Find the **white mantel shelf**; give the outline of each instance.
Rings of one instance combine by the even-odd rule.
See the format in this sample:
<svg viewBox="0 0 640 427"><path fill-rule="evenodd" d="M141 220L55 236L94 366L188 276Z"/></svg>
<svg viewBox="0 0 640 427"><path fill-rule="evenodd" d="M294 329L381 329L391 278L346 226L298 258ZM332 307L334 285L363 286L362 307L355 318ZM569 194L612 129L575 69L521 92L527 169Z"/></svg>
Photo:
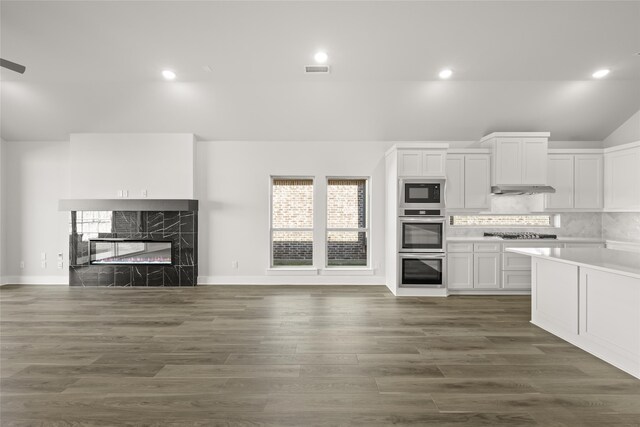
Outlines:
<svg viewBox="0 0 640 427"><path fill-rule="evenodd" d="M526 255L537 258L547 259L568 264L579 266L640 279L640 253L602 248L568 248L564 249L556 248L509 248L505 251Z"/></svg>

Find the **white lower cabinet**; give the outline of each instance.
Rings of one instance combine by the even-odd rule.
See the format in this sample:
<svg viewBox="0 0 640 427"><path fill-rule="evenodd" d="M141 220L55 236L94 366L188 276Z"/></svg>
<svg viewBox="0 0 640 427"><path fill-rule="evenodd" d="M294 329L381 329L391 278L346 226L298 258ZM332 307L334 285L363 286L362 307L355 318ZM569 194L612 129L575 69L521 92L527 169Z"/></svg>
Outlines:
<svg viewBox="0 0 640 427"><path fill-rule="evenodd" d="M539 247L562 248L573 248L604 247L604 243L594 242L575 242L571 243L551 242L500 242L459 242L447 244L447 275L448 289L452 291L469 291L470 295L476 291L498 291L495 293L515 291L520 293L531 289L531 257L504 251L510 247Z"/></svg>
<svg viewBox="0 0 640 427"><path fill-rule="evenodd" d="M531 272L529 266L529 271L524 270L516 271L502 271L502 287L506 290L527 290L531 289Z"/></svg>
<svg viewBox="0 0 640 427"><path fill-rule="evenodd" d="M474 276L474 268L473 270L474 260L473 253L449 253L447 257L448 269L448 289L468 289L473 288Z"/></svg>
<svg viewBox="0 0 640 427"><path fill-rule="evenodd" d="M474 288L479 289L496 289L500 288L500 280L499 276L500 270L500 253L489 253L482 252L480 253L474 253Z"/></svg>
<svg viewBox="0 0 640 427"><path fill-rule="evenodd" d="M448 289L453 290L488 290L500 288L500 252L483 252L492 246L486 247L476 243L475 245L469 244L449 244L447 259ZM471 252L474 246L476 246L476 252ZM465 250L470 252L459 252Z"/></svg>

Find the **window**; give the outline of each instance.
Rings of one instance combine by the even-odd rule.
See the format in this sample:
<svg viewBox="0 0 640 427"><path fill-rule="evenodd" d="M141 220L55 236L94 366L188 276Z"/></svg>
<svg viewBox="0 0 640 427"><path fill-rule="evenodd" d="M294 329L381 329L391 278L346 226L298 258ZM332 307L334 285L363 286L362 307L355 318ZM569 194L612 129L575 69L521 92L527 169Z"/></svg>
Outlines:
<svg viewBox="0 0 640 427"><path fill-rule="evenodd" d="M283 178L273 177L271 188L271 267L289 266L313 266L313 178Z"/></svg>
<svg viewBox="0 0 640 427"><path fill-rule="evenodd" d="M369 235L368 222L368 191L367 179L357 178L329 178L327 182L327 201L326 266L331 267L339 267L368 266L368 239Z"/></svg>
<svg viewBox="0 0 640 427"><path fill-rule="evenodd" d="M450 217L450 225L455 226L463 226L472 227L476 226L511 227L554 227L558 226L559 217L551 215L455 215Z"/></svg>

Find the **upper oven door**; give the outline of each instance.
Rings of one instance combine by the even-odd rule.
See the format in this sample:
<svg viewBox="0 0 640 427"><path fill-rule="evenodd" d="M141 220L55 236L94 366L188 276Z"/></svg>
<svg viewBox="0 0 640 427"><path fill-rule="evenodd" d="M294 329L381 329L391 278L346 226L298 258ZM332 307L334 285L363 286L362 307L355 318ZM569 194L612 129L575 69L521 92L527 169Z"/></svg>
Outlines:
<svg viewBox="0 0 640 427"><path fill-rule="evenodd" d="M443 218L419 218L401 217L399 220L400 252L444 252L444 242L445 226Z"/></svg>
<svg viewBox="0 0 640 427"><path fill-rule="evenodd" d="M444 207L444 180L434 180L406 179L401 181L400 186L400 207Z"/></svg>

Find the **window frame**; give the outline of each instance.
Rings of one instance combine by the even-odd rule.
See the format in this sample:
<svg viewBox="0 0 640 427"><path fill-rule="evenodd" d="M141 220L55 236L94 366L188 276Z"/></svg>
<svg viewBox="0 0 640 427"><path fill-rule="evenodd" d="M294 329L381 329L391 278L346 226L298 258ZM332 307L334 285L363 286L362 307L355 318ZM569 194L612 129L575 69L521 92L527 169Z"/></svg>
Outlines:
<svg viewBox="0 0 640 427"><path fill-rule="evenodd" d="M336 270L369 270L371 267L371 252L370 200L370 194L371 178L368 176L325 176L325 186L324 211L325 216L324 227L324 239L323 243L324 249L324 269L335 271ZM328 189L330 180L365 180L365 223L366 227L350 228L330 228L328 223L329 219L328 211L329 203L329 193ZM337 232L364 232L365 234L367 245L366 264L362 266L330 266L329 263L328 237L330 232Z"/></svg>
<svg viewBox="0 0 640 427"><path fill-rule="evenodd" d="M314 237L315 230L316 200L316 180L314 176L276 175L270 175L269 180L269 269L274 270L303 270L316 269L315 262L316 243ZM312 205L311 228L273 228L273 192L275 180L311 180L312 192ZM310 232L312 236L312 261L311 265L274 265L273 240L273 235L274 231L289 231Z"/></svg>

